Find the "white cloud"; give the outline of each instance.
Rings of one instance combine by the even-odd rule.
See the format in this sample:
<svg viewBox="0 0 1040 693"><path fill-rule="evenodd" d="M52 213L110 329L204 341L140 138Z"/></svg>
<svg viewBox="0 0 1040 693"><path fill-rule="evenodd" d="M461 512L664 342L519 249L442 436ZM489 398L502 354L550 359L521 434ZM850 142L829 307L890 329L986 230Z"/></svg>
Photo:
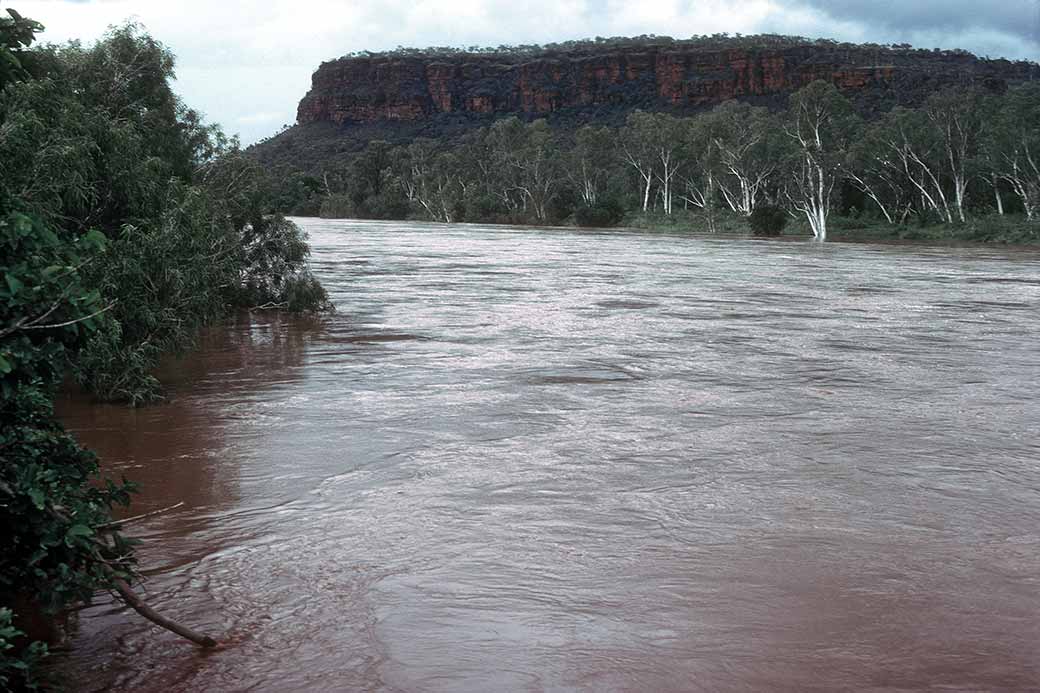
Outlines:
<svg viewBox="0 0 1040 693"><path fill-rule="evenodd" d="M1033 50L1026 38L1008 33L997 23L986 24L984 3L973 3L976 20L967 15L960 24L944 19L942 26L899 27L870 21L870 12L882 12L884 3L847 0L843 16L831 16L831 3L812 0L528 0L294 0L23 0L0 3L0 7L12 6L47 26L43 39L58 42L70 39L95 40L110 26L134 17L178 56L178 89L187 103L250 143L295 120L295 107L309 87L311 73L322 62L352 51L389 49L401 45L491 45L550 42L598 36L654 34L684 37L695 34L775 32L863 41L907 41L925 46L962 47L976 52L1025 57Z"/></svg>

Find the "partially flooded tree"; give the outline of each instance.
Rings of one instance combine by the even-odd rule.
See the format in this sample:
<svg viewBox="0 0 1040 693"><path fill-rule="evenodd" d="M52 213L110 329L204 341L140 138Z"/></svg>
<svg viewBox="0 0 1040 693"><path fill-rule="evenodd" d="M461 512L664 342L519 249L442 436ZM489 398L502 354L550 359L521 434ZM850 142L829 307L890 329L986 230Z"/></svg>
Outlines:
<svg viewBox="0 0 1040 693"><path fill-rule="evenodd" d="M785 195L792 210L806 218L815 238L820 241L826 240L834 192L843 175L843 163L857 123L849 101L830 83L817 81L792 95L785 131L797 146Z"/></svg>

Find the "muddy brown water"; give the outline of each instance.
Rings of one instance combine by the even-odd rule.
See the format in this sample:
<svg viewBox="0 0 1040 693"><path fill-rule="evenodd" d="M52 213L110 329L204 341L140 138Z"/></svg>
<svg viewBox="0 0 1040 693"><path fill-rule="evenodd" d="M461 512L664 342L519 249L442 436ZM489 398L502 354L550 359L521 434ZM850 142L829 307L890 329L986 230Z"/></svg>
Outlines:
<svg viewBox="0 0 1040 693"><path fill-rule="evenodd" d="M141 483L136 513L185 502L184 507L136 525L152 605L224 642L205 654L103 597L81 614L71 648L57 663L76 691L464 691L1037 690L1040 677L1040 255L1028 252L749 241L641 234L301 220L313 239L313 265L339 309L320 323L260 313L208 332L198 352L165 367L171 402L135 411L67 397L59 405L68 427L102 456L106 470Z"/></svg>

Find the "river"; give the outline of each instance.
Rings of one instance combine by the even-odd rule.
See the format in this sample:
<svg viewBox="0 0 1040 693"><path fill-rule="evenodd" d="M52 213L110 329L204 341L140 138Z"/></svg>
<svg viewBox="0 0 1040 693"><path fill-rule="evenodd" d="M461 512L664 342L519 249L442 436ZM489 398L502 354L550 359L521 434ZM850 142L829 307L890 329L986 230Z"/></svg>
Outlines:
<svg viewBox="0 0 1040 693"><path fill-rule="evenodd" d="M1040 254L1024 251L738 240L693 236L367 222L298 220L311 235L314 268L339 310L321 321L258 313L209 331L196 352L163 368L171 401L140 410L94 405L69 394L58 407L69 429L100 454L107 472L142 484L133 513L185 504L135 525L152 606L224 642L205 653L103 597L81 613L70 651L58 656L58 667L79 691L636 691L1037 690L1040 677Z"/></svg>

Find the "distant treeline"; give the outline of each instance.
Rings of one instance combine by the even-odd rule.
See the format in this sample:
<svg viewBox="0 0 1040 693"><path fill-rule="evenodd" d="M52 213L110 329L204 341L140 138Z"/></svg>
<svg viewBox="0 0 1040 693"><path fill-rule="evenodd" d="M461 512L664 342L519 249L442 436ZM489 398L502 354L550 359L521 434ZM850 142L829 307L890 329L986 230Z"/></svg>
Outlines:
<svg viewBox="0 0 1040 693"><path fill-rule="evenodd" d="M697 35L683 39L654 35L602 37L545 44L522 44L516 45L453 47L448 46L417 48L399 46L395 49L384 51L359 51L346 54L342 58L420 58L453 57L469 55L478 56L492 56L507 61L559 54L573 54L591 50L600 53L606 48L626 49L655 48L659 49L680 48L709 51L724 50L743 50L784 49L808 47L860 51L882 51L905 54L940 54L946 56L976 57L971 53L961 49L918 49L908 44L847 43L825 38L814 39L798 36L771 34L744 35L740 34L718 33L709 35Z"/></svg>
<svg viewBox="0 0 1040 693"><path fill-rule="evenodd" d="M864 121L834 86L819 81L794 94L786 111L775 113L737 101L724 103L710 112L687 118L635 111L620 129L591 125L570 132L554 130L543 120L526 123L512 116L451 141L420 139L400 146L374 140L360 153L342 156L316 174L290 173L275 177L271 198L279 209L296 214L387 219L610 226L645 214L664 218L695 213L703 230L714 231L722 221L751 217L759 207L780 210L823 241L833 213L886 225L941 225L954 234L957 226L986 215L1022 219L1027 234L1036 235L1040 204L1040 84L1025 84L999 96L967 87L935 93L918 109L897 108L873 121Z"/></svg>

